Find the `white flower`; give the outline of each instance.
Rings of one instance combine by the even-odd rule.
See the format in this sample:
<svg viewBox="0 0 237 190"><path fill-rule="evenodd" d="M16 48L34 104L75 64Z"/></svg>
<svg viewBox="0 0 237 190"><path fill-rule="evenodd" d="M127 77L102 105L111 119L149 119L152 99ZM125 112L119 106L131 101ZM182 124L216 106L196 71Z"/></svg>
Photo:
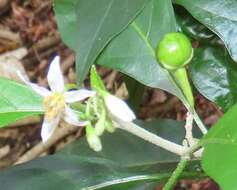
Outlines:
<svg viewBox="0 0 237 190"><path fill-rule="evenodd" d="M68 123L72 125L79 126L84 126L89 123L86 121L79 121L77 114L69 107L68 103L72 103L74 102L81 101L87 98L95 95L95 92L84 89L76 90L65 92L65 89L63 75L60 68L60 60L59 56L56 56L50 65L49 70L47 76L48 83L51 91L47 89L36 84L32 83L28 81L19 73L19 75L24 82L29 86L36 92L44 98L43 103L45 111L45 115L41 131L41 135L43 142L46 142L51 136L59 123L60 119L62 119Z"/></svg>
<svg viewBox="0 0 237 190"><path fill-rule="evenodd" d="M106 105L111 114L115 117L116 117L121 120L126 122L130 122L135 119L136 119L136 117L132 110L131 110L125 102L115 96L112 95L108 93L107 92L104 96L105 102Z"/></svg>

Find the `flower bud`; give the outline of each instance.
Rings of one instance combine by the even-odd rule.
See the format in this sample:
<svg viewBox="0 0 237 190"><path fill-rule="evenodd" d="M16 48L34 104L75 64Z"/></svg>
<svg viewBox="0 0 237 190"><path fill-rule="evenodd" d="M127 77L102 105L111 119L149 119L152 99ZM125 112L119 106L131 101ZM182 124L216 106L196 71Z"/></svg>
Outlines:
<svg viewBox="0 0 237 190"><path fill-rule="evenodd" d="M112 133L115 132L115 127L114 127L112 122L110 118L107 118L107 119L105 123L105 128L108 132Z"/></svg>
<svg viewBox="0 0 237 190"><path fill-rule="evenodd" d="M95 125L95 133L97 136L101 136L102 135L104 131L106 126L105 127L106 119L106 114L105 110L102 109L102 111L100 115L99 114L99 119Z"/></svg>
<svg viewBox="0 0 237 190"><path fill-rule="evenodd" d="M115 96L108 93L105 93L104 96L104 98L106 106L110 112L114 117L118 118L123 121L128 122L132 122L136 117L132 110L129 107L124 101L120 99Z"/></svg>
<svg viewBox="0 0 237 190"><path fill-rule="evenodd" d="M102 145L99 137L95 134L95 129L90 125L92 124L90 124L86 126L86 135L87 141L90 147L91 148L95 151L97 152L102 150Z"/></svg>

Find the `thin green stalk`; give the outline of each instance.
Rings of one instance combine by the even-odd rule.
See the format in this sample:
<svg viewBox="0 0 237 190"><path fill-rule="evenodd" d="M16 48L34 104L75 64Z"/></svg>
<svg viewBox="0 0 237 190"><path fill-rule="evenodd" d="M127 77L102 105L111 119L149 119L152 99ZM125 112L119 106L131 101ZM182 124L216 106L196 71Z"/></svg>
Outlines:
<svg viewBox="0 0 237 190"><path fill-rule="evenodd" d="M163 190L172 190L173 188L176 184L178 179L182 173L185 168L188 161L188 159L186 158L181 158L181 159L175 170L172 174L168 181L163 188Z"/></svg>
<svg viewBox="0 0 237 190"><path fill-rule="evenodd" d="M202 132L204 134L206 134L208 131L200 118L194 109L192 111L194 119L199 128Z"/></svg>
<svg viewBox="0 0 237 190"><path fill-rule="evenodd" d="M180 98L185 106L188 110L189 111L193 114L194 119L197 125L203 134L206 134L208 131L203 123L196 112L193 106L190 105L185 95L184 94L184 93L175 79L173 75L169 72L169 78L172 82L177 88L178 90L179 88L180 92L183 96L184 97Z"/></svg>

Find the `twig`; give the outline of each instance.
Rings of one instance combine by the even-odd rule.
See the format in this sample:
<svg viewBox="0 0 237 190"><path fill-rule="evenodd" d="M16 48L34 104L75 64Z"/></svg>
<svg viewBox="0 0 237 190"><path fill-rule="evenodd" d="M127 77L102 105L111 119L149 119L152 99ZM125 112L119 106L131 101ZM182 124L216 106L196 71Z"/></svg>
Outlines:
<svg viewBox="0 0 237 190"><path fill-rule="evenodd" d="M62 63L61 66L62 72L65 74L68 70L69 68L73 66L75 62L75 58L74 54L70 54Z"/></svg>
<svg viewBox="0 0 237 190"><path fill-rule="evenodd" d="M0 159L1 159L7 155L10 151L10 145L6 145L0 148Z"/></svg>
<svg viewBox="0 0 237 190"><path fill-rule="evenodd" d="M129 132L147 141L160 147L178 155L182 156L185 153L183 152L187 152L187 148L185 147L169 141L158 136L148 131L133 123L129 122L124 122L120 120L116 119L115 124L114 122L115 126L116 127Z"/></svg>
<svg viewBox="0 0 237 190"><path fill-rule="evenodd" d="M4 29L0 29L0 38L1 38L13 41L19 44L21 43L21 41L20 37L18 33L14 33L8 30Z"/></svg>
<svg viewBox="0 0 237 190"><path fill-rule="evenodd" d="M122 99L126 99L128 97L128 93L125 83L123 82L116 91L115 95L120 98Z"/></svg>
<svg viewBox="0 0 237 190"><path fill-rule="evenodd" d="M65 123L62 124L62 128L58 128L55 133L46 143L42 143L42 142L38 144L23 155L14 163L17 164L18 164L26 162L31 160L37 157L47 150L54 144L59 140L66 136L67 136L73 133L79 129L78 127L73 127Z"/></svg>
<svg viewBox="0 0 237 190"><path fill-rule="evenodd" d="M106 89L107 88L108 89L112 89L114 82L118 73L118 71L114 70L113 70L109 76L107 76L105 80L107 81Z"/></svg>
<svg viewBox="0 0 237 190"><path fill-rule="evenodd" d="M190 157L190 154L194 154L192 155L196 157L196 158L200 158L201 157L203 152L203 148L196 151L196 148L198 148L198 144L199 140L194 138L193 135L192 131L193 127L193 119L194 121L193 114L191 112L187 112L186 120L185 127L184 125L186 132L185 139L187 143L183 142L184 146L188 146L189 148L187 152L183 154L183 156L188 157Z"/></svg>
<svg viewBox="0 0 237 190"><path fill-rule="evenodd" d="M0 61L6 61L8 59L14 59L12 58L19 60L26 56L28 52L26 48L25 47L21 47L21 48L5 53L1 55L0 56Z"/></svg>
<svg viewBox="0 0 237 190"><path fill-rule="evenodd" d="M187 140L188 144L188 146L192 146L196 143L193 137L192 131L193 127L193 117L192 113L188 112L187 113L186 120L185 127L184 125L186 133L185 138Z"/></svg>
<svg viewBox="0 0 237 190"><path fill-rule="evenodd" d="M183 154L182 156L186 158L189 157L190 157L191 154L197 158L200 158L202 155L204 149L199 147L201 147L201 144L199 142L201 141L199 141L197 142L193 145L187 149L186 150Z"/></svg>
<svg viewBox="0 0 237 190"><path fill-rule="evenodd" d="M36 16L41 13L46 9L48 8L49 10L51 8L53 3L52 2L51 0L50 0L46 2L41 4L42 5L35 10L35 14Z"/></svg>
<svg viewBox="0 0 237 190"><path fill-rule="evenodd" d="M18 121L13 124L9 125L9 127L16 127L30 125L39 123L41 120L40 116L30 116L32 117L28 117Z"/></svg>
<svg viewBox="0 0 237 190"><path fill-rule="evenodd" d="M36 62L37 64L39 59L41 59L40 60L48 57L54 53L57 52L58 48L59 47L54 47L47 49L48 50L41 52L43 53L38 54L39 56L39 58L33 57L31 57L29 58L28 56L24 58L23 62L26 67L29 66L27 67L31 66L31 67L35 65Z"/></svg>
<svg viewBox="0 0 237 190"><path fill-rule="evenodd" d="M10 150L9 155L8 153L5 157L1 158L0 165L0 169L4 168L13 164L26 149L26 146L22 146L24 138L25 135L23 134L19 134L17 140L16 138L17 142L15 142L14 147Z"/></svg>
<svg viewBox="0 0 237 190"><path fill-rule="evenodd" d="M60 36L57 33L55 36L51 36L43 39L38 42L33 46L32 47L29 51L29 54L27 55L30 55L35 53L35 49L37 51L42 51L46 49L48 49L53 46L55 46L59 43L61 42Z"/></svg>
<svg viewBox="0 0 237 190"><path fill-rule="evenodd" d="M60 37L57 33L55 36L51 36L43 39L38 42L33 46L29 49L29 51L27 55L24 59L24 65L26 66L30 66L34 65L35 62L37 62L42 59L46 57L47 57L53 53L57 51L58 47L57 46L61 41Z"/></svg>

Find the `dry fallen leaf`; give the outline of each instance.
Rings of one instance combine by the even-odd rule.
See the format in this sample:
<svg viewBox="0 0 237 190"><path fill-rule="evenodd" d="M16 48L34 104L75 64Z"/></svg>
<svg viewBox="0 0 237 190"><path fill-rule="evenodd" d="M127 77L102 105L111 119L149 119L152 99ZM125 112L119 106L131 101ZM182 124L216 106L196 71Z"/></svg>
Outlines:
<svg viewBox="0 0 237 190"><path fill-rule="evenodd" d="M19 48L19 49L5 53L0 55L0 77L3 77L20 82L21 82L21 80L17 74L17 71L20 71L27 79L28 77L23 66L21 62L21 60L27 53L27 49L25 48Z"/></svg>

